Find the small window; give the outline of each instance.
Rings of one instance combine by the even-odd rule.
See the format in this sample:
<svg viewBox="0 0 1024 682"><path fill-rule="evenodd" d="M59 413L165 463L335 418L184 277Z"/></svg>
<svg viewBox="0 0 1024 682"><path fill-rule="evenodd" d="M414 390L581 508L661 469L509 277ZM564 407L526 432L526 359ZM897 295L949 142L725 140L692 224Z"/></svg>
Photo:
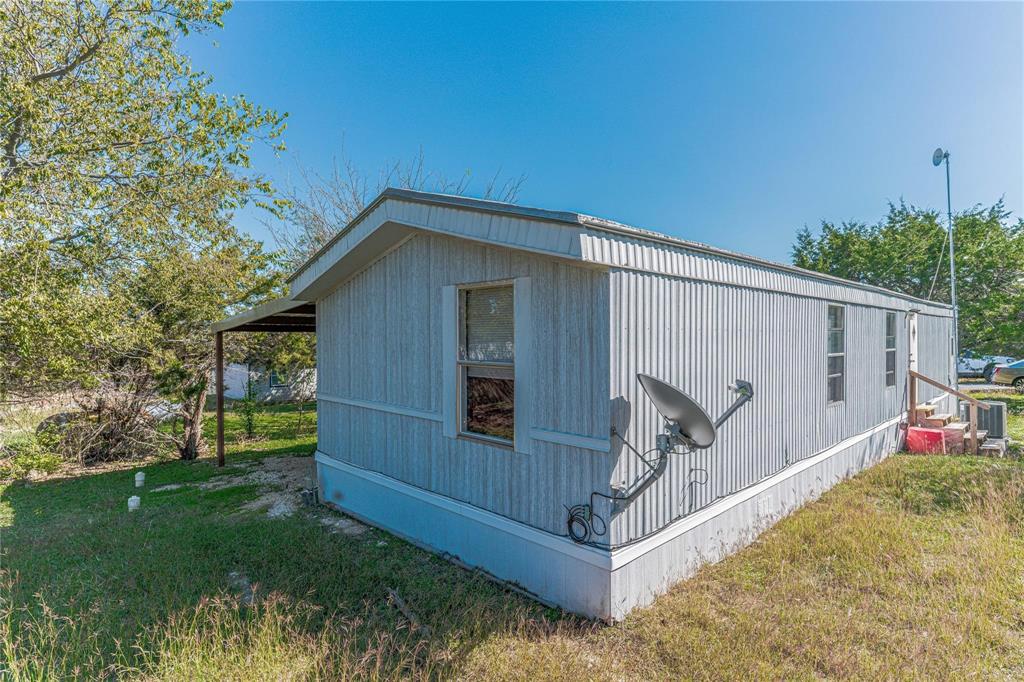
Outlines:
<svg viewBox="0 0 1024 682"><path fill-rule="evenodd" d="M845 307L837 305L828 305L827 382L827 396L830 403L844 401L845 379Z"/></svg>
<svg viewBox="0 0 1024 682"><path fill-rule="evenodd" d="M271 369L269 380L270 387L279 387L290 386L291 382L286 372L279 371L276 369Z"/></svg>
<svg viewBox="0 0 1024 682"><path fill-rule="evenodd" d="M509 285L467 288L460 291L460 307L458 360L460 395L460 433L510 443L514 440L515 357L514 346L513 287Z"/></svg>
<svg viewBox="0 0 1024 682"><path fill-rule="evenodd" d="M886 387L894 387L896 384L896 312L887 311L885 314L885 383Z"/></svg>

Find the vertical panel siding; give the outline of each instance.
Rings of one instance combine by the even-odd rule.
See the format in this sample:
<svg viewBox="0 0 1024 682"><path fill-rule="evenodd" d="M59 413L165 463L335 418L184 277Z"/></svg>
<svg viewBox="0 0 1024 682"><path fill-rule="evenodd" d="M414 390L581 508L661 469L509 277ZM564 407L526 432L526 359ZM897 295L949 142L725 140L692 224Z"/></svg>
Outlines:
<svg viewBox="0 0 1024 682"><path fill-rule="evenodd" d="M611 397L618 408L612 411L613 426L641 451L653 447L662 422L636 380L637 372L649 373L677 385L703 405L714 420L736 397L726 387L738 377L754 384L755 397L722 427L716 443L709 449L685 455L673 455L666 474L629 508L616 515L611 525L611 542L618 544L649 534L676 518L690 513L901 413L906 408L907 326L905 307L897 311L897 386L885 387L885 307L846 304L846 371L845 400L828 405L826 395L827 300L616 269L610 273ZM949 318L921 316L920 353L926 373L949 366L948 338ZM631 484L644 475L645 466L616 440L612 442L619 461L612 481Z"/></svg>
<svg viewBox="0 0 1024 682"><path fill-rule="evenodd" d="M440 415L442 390L441 343L441 289L447 285L531 276L532 288L533 400L528 414L515 416L535 428L606 439L609 421L608 274L555 260L426 233L410 239L318 303L320 394L383 403ZM529 456L477 442L443 437L441 422L320 400L319 447L325 454L553 532L563 533L566 502L586 498L594 488L607 491L613 464L610 454L536 441Z"/></svg>
<svg viewBox="0 0 1024 682"><path fill-rule="evenodd" d="M929 315L951 316L948 306L917 300L912 302L896 293L868 287L807 271L795 271L791 268L764 261L754 261L738 254L716 253L698 249L696 244L666 243L661 239L670 239L656 233L633 236L590 231L582 235L581 251L583 259L615 268L770 291L854 304L905 309L909 304Z"/></svg>
<svg viewBox="0 0 1024 682"><path fill-rule="evenodd" d="M919 315L918 323L919 337L919 372L950 386L954 386L955 370L952 355L952 319L925 315ZM919 382L919 395L922 400L928 400L943 393L938 389Z"/></svg>

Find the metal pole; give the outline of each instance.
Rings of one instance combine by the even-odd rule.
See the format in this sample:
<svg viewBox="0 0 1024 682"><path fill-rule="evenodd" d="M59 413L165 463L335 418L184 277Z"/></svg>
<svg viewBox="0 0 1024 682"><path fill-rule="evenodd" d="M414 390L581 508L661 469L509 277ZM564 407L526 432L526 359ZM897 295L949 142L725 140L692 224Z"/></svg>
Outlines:
<svg viewBox="0 0 1024 682"><path fill-rule="evenodd" d="M216 443L217 465L222 468L225 464L224 445L224 374L223 351L223 332L217 331L215 338L216 385Z"/></svg>
<svg viewBox="0 0 1024 682"><path fill-rule="evenodd" d="M947 211L951 284L951 303L953 307L953 340L954 362L959 362L958 312L955 264L954 227L951 209L950 174L949 161L949 153L947 150L945 157L947 184ZM954 368L954 386L958 387L958 370Z"/></svg>

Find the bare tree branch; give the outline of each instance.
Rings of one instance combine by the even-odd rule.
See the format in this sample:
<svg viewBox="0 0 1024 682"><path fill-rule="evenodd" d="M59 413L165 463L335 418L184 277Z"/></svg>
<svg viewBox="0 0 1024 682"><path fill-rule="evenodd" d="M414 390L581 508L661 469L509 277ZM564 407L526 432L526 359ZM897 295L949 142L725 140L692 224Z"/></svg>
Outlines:
<svg viewBox="0 0 1024 682"><path fill-rule="evenodd" d="M318 250L361 213L372 199L387 187L394 187L456 195L469 195L473 177L469 170L453 180L438 172L428 172L422 148L407 161L396 160L381 166L374 182L355 165L342 148L340 156L334 159L330 173L325 177L299 165L298 170L299 181L285 187L283 194L287 202L282 221L264 221L290 266L298 266ZM480 198L508 203L516 201L526 180L526 175L504 178L500 168L484 185Z"/></svg>

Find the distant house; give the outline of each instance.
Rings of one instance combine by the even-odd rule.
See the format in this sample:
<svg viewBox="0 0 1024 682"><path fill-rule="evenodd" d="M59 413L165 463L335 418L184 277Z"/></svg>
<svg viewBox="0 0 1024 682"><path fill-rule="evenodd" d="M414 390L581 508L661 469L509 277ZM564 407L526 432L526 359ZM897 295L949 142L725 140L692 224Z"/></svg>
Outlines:
<svg viewBox="0 0 1024 682"><path fill-rule="evenodd" d="M516 584L543 601L594 617L614 620L651 601L677 581L755 538L759 531L843 479L881 460L897 447L911 368L947 385L955 382L951 307L583 215L403 190L387 190L290 278L292 297L217 323L217 332L299 328L317 333L318 467L321 498L366 521ZM726 387L738 378L751 382L755 394L719 430L710 448L680 447L662 463L654 449L667 438L665 422L637 380L642 372L687 392L710 416L722 415L735 398ZM943 392L925 385L918 398L955 411Z"/></svg>
<svg viewBox="0 0 1024 682"><path fill-rule="evenodd" d="M294 400L310 400L315 397L316 369L304 369L290 375L276 370L246 363L229 363L224 368L225 397L238 400L245 397L247 384L251 380L256 398L262 402L288 402ZM215 378L211 382L208 392L212 394L215 390Z"/></svg>

